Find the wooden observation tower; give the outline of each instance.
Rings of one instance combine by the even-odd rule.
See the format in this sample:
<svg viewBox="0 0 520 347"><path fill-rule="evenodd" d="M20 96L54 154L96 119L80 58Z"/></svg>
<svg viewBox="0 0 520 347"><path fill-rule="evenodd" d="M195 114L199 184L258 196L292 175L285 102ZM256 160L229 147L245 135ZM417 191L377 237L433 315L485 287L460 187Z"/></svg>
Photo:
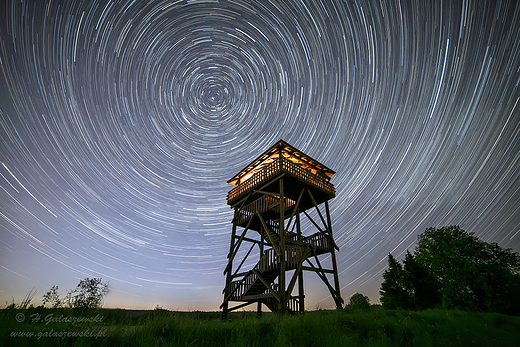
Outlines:
<svg viewBox="0 0 520 347"><path fill-rule="evenodd" d="M330 182L330 178L335 172L281 140L227 182L235 186L228 194L227 202L234 210L231 240L227 266L224 271L227 280L223 291L222 318L226 318L228 312L256 303L258 315L260 315L262 303L273 312L281 314L304 312L304 294L303 275L304 271L313 272L324 282L336 304L337 309L342 309L342 301L336 261L335 250L339 250L333 239L328 200L335 197L335 188ZM304 235L301 225L304 218L309 219L312 233ZM328 267L320 261L320 256L327 258ZM240 302L235 307L229 307L230 302ZM292 294L297 283L297 295ZM322 203L325 207L325 211L319 210Z"/></svg>

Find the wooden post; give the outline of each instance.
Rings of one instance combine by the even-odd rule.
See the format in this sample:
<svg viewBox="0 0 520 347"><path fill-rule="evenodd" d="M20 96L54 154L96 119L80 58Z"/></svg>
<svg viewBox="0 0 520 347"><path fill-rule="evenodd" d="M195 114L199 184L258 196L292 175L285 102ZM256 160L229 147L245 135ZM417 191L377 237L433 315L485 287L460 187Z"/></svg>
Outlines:
<svg viewBox="0 0 520 347"><path fill-rule="evenodd" d="M226 282L224 290L224 298L228 297L230 289L230 284L232 280L232 265L233 259L232 255L234 250L235 244L234 242L236 234L236 230L235 217L233 223L229 254L228 257L229 258L228 262L226 278ZM226 319L228 311L228 305L229 301L225 300L223 304L222 319ZM234 215L236 217L238 210L236 207Z"/></svg>
<svg viewBox="0 0 520 347"><path fill-rule="evenodd" d="M259 261L262 259L264 251L264 240L263 233L260 232L260 242L259 246L260 252ZM262 302L260 301L258 301L257 306L257 317L260 318L261 318L262 314Z"/></svg>
<svg viewBox="0 0 520 347"><path fill-rule="evenodd" d="M303 271L300 271L298 278L299 306L299 313L303 313L305 308L304 305L304 284ZM299 207L296 215L297 231L298 240L302 242L301 226L300 224Z"/></svg>
<svg viewBox="0 0 520 347"><path fill-rule="evenodd" d="M284 221L285 215L285 208L284 185L284 178L279 178L280 199L279 222L280 244L280 257L281 255L280 263L279 288L279 293L281 300L281 307L279 312L281 315L285 315L287 306L287 297L285 287L286 252L285 239L285 225ZM280 161L282 157L280 152Z"/></svg>
<svg viewBox="0 0 520 347"><path fill-rule="evenodd" d="M333 269L334 282L336 294L336 296L334 299L336 304L336 308L340 310L342 309L342 303L343 299L341 298L339 278L337 267L335 252L335 248L331 246L331 257ZM326 214L328 231L331 242L332 244L333 236L332 231L332 227L329 208L328 201L325 201Z"/></svg>

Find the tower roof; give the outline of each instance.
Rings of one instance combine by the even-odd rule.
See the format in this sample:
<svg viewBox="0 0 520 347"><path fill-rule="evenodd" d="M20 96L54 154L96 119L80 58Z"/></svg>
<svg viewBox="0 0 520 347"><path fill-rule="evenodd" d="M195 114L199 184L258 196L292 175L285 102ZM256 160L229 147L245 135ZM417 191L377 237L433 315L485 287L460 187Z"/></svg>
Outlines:
<svg viewBox="0 0 520 347"><path fill-rule="evenodd" d="M229 180L228 183L236 186L238 185L279 158L280 153L286 159L314 173L322 176L328 180L335 172L311 157L298 150L283 140L279 140L277 143L267 150L247 166Z"/></svg>

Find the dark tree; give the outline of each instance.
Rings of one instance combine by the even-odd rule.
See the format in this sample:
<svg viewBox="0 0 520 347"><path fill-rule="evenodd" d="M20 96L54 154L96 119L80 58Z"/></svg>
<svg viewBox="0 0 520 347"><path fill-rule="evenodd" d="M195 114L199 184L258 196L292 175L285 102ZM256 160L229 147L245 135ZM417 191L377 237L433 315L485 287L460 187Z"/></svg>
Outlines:
<svg viewBox="0 0 520 347"><path fill-rule="evenodd" d="M101 306L103 297L108 294L109 290L108 283L103 283L101 278L93 278L91 279L87 278L80 281L75 290L68 293L69 297L70 303L68 304L75 308L97 308Z"/></svg>
<svg viewBox="0 0 520 347"><path fill-rule="evenodd" d="M351 296L348 306L348 307L352 309L360 309L364 310L369 308L370 306L370 301L368 297L363 295L364 294L357 293Z"/></svg>
<svg viewBox="0 0 520 347"><path fill-rule="evenodd" d="M48 304L50 307L54 308L58 308L62 306L62 301L59 296L58 293L58 286L54 285L47 293L43 295L42 303L44 306Z"/></svg>
<svg viewBox="0 0 520 347"><path fill-rule="evenodd" d="M480 240L472 233L468 233L456 226L451 226L438 229L429 228L421 235L415 253L418 262L428 268L429 272L440 282L440 293L447 308L458 308L466 310L474 310L500 312L509 312L514 311L513 302L511 296L518 292L518 280L520 273L520 256L509 249L504 249L495 243L488 244Z"/></svg>
<svg viewBox="0 0 520 347"><path fill-rule="evenodd" d="M403 266L405 288L408 294L409 300L409 307L413 309L423 309L435 307L440 301L441 297L439 291L439 284L437 279L430 273L426 267L416 261L415 258L408 250L404 262L404 268Z"/></svg>
<svg viewBox="0 0 520 347"><path fill-rule="evenodd" d="M448 308L457 308L469 310L476 309L476 302L469 284L471 278L475 279L475 276L479 276L475 268L478 261L481 245L478 239L474 236L465 232L457 226L451 226L438 229L430 228L418 237L418 245L415 251L416 260L426 268L441 283L440 290L444 305Z"/></svg>
<svg viewBox="0 0 520 347"><path fill-rule="evenodd" d="M380 292L381 298L381 302L383 306L391 309L400 308L410 308L411 301L409 292L407 288L403 266L390 254L388 256L388 262L389 268L383 273L384 282L382 283Z"/></svg>

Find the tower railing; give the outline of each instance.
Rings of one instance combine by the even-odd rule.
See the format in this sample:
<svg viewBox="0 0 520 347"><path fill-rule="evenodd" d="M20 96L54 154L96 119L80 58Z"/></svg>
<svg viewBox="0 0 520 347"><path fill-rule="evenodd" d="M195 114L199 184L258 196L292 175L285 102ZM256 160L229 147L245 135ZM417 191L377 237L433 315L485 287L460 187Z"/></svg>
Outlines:
<svg viewBox="0 0 520 347"><path fill-rule="evenodd" d="M235 217L235 223L240 224L254 216L257 211L261 213L270 210L277 212L279 211L279 197L273 196L263 196L255 200L249 204L237 210L237 214ZM291 207L297 203L293 200L286 197L284 206L286 210Z"/></svg>
<svg viewBox="0 0 520 347"><path fill-rule="evenodd" d="M309 244L317 248L318 250L328 252L332 250L332 244L331 244L329 235L326 234L322 232L318 232L305 238L304 239L303 241L307 244Z"/></svg>
<svg viewBox="0 0 520 347"><path fill-rule="evenodd" d="M303 168L287 159L282 157L277 159L231 190L228 193L227 199L229 203L246 193L252 190L269 179L283 172L284 172L293 177L297 178L326 192L335 195L335 189L333 185L325 179L318 175L314 174L308 170Z"/></svg>
<svg viewBox="0 0 520 347"><path fill-rule="evenodd" d="M280 259L275 252L274 248L266 250L260 260L255 267L255 270L263 271L268 270L275 269L280 267ZM287 268L296 268L303 254L303 247L299 246L291 246L287 245L285 252L285 259Z"/></svg>

